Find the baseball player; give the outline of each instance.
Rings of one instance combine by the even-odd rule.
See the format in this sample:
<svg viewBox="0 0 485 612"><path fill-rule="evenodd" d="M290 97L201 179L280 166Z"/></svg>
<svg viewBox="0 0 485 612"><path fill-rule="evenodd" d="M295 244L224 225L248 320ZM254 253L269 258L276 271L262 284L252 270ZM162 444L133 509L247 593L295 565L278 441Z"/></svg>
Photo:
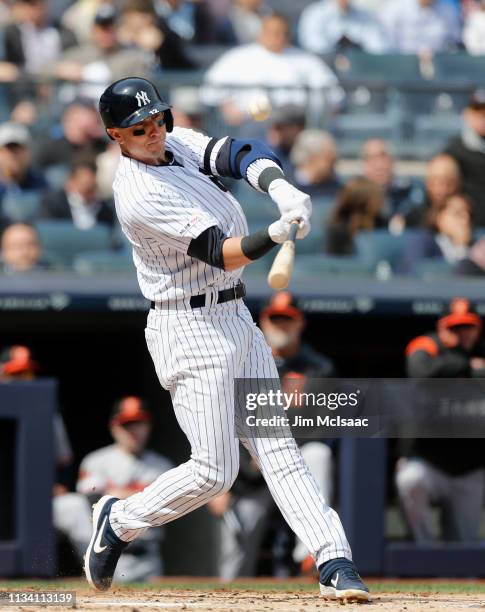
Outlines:
<svg viewBox="0 0 485 612"><path fill-rule="evenodd" d="M483 444L481 439L460 438L440 439L418 438L407 442L404 456L400 457L396 466L396 484L402 508L413 537L418 542L434 541L436 537L433 518L433 506L439 506L443 540L472 542L478 539L485 490ZM485 346L481 337L483 324L481 318L466 298L454 298L446 311L437 323L435 331L415 338L406 347L406 364L407 376L415 378L485 378Z"/></svg>
<svg viewBox="0 0 485 612"><path fill-rule="evenodd" d="M80 466L79 478L77 485L77 491L93 500L93 496L98 500L103 495L107 494L123 499L135 492L141 491L163 473L174 466L166 457L145 448L151 431L151 416L140 397L126 396L115 402L108 427L115 443L90 453L84 458ZM154 529L146 532L120 557L114 577L114 581L125 582L141 581L162 574L162 566L160 554L160 542L163 536L161 529Z"/></svg>
<svg viewBox="0 0 485 612"><path fill-rule="evenodd" d="M172 112L151 82L131 77L113 83L100 97L99 110L109 136L120 145L121 157L113 185L117 215L125 235L131 243L141 292L151 303L146 325L146 339L161 385L170 392L175 415L191 446L190 460L163 474L142 491L122 500L106 495L94 507L92 537L85 556L85 573L90 584L100 591L109 589L119 556L126 546L150 527L161 525L181 517L231 488L239 469L238 438L244 417L234 398L234 378L278 379L271 351L244 303L245 288L240 279L244 267L287 239L292 221L299 221L298 239L304 238L310 230L311 198L288 184L273 153L262 142L212 138L187 129L173 127ZM292 438L245 438L241 440L253 457L285 519L312 554L320 573L320 593L333 598L362 601L368 599L368 592L352 561L351 551L338 515L327 505ZM282 216L268 227L249 235L242 207L219 181L218 177L244 178L256 189L270 194Z"/></svg>

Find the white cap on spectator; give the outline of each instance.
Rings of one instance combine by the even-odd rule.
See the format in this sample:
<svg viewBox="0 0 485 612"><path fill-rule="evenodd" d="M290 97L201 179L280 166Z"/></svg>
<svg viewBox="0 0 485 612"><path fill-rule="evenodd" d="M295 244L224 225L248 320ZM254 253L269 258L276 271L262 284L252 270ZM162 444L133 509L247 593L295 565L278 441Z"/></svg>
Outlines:
<svg viewBox="0 0 485 612"><path fill-rule="evenodd" d="M201 114L203 105L200 98L199 89L198 87L180 86L172 89L170 93L170 102L176 109L189 115L196 115Z"/></svg>
<svg viewBox="0 0 485 612"><path fill-rule="evenodd" d="M0 148L9 144L18 144L26 146L31 140L28 129L23 125L10 122L0 124Z"/></svg>

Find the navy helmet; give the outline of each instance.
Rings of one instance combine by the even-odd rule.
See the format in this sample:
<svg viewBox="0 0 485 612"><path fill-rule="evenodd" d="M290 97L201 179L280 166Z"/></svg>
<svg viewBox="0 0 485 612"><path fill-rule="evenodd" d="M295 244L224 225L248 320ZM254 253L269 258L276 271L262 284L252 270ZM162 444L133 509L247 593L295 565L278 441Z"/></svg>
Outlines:
<svg viewBox="0 0 485 612"><path fill-rule="evenodd" d="M99 109L105 128L124 128L132 126L159 112L164 112L166 128L169 133L173 128L173 116L169 106L161 97L155 86L148 80L136 77L128 77L115 82L108 87L101 96L99 103Z"/></svg>

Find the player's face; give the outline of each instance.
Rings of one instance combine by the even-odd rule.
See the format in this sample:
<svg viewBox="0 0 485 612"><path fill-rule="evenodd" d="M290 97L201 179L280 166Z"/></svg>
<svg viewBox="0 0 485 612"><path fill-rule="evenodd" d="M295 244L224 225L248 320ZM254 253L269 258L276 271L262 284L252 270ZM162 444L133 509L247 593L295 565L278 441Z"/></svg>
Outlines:
<svg viewBox="0 0 485 612"><path fill-rule="evenodd" d="M271 315L261 319L260 324L267 341L271 348L277 350L284 349L299 341L304 325L303 320L283 315Z"/></svg>
<svg viewBox="0 0 485 612"><path fill-rule="evenodd" d="M113 437L117 444L127 452L129 453L136 454L140 453L145 447L151 431L150 423L137 421L124 424L125 425L116 425L112 426L111 431Z"/></svg>
<svg viewBox="0 0 485 612"><path fill-rule="evenodd" d="M480 336L480 331L478 327L470 325L464 325L462 326L457 326L453 327L451 331L457 336L458 340L458 345L465 350L470 351L475 345L478 341Z"/></svg>
<svg viewBox="0 0 485 612"><path fill-rule="evenodd" d="M123 152L135 159L148 164L155 164L159 163L165 159L165 148L166 128L165 124L164 113L158 113L135 125L125 128L114 128L108 129L108 133L118 142Z"/></svg>

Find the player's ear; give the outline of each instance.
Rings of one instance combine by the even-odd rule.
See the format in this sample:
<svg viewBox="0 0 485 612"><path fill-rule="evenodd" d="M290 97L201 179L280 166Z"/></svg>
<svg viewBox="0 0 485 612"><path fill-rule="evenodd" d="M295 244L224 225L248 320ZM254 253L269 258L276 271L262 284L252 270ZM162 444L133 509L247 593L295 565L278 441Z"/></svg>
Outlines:
<svg viewBox="0 0 485 612"><path fill-rule="evenodd" d="M116 140L119 144L121 141L121 135L117 128L107 128L106 131L108 135L111 140Z"/></svg>

